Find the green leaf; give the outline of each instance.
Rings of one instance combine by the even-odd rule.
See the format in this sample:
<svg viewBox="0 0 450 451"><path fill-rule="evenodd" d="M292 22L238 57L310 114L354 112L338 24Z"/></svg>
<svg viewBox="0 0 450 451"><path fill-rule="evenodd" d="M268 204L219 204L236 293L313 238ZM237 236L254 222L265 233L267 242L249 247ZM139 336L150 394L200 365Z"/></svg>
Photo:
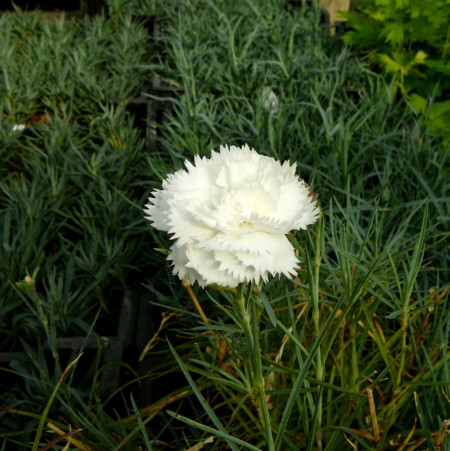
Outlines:
<svg viewBox="0 0 450 451"><path fill-rule="evenodd" d="M409 101L415 112L418 113L425 114L427 107L427 103L426 99L419 95L415 93L414 93L410 96Z"/></svg>
<svg viewBox="0 0 450 451"><path fill-rule="evenodd" d="M376 10L375 12L371 13L371 17L376 20L380 22L382 22L386 20L386 15L383 10Z"/></svg>
<svg viewBox="0 0 450 451"><path fill-rule="evenodd" d="M263 304L271 322L274 327L276 327L277 323L276 317L271 305L271 304L265 293L261 292L259 294L259 298L260 298Z"/></svg>
<svg viewBox="0 0 450 451"><path fill-rule="evenodd" d="M417 392L414 392L414 399L416 406L417 411L419 418L420 424L421 422L422 427L429 449L435 449L434 441L433 440L428 423L422 408Z"/></svg>
<svg viewBox="0 0 450 451"><path fill-rule="evenodd" d="M429 59L423 63L428 67L433 69L446 75L450 75L450 61L440 60L434 60Z"/></svg>
<svg viewBox="0 0 450 451"><path fill-rule="evenodd" d="M389 55L385 54L378 54L377 56L376 54L376 59L383 67L386 72L394 74L402 71L403 67L397 62L392 59Z"/></svg>
<svg viewBox="0 0 450 451"><path fill-rule="evenodd" d="M442 116L447 116L450 112L450 99L449 101L437 102L435 102L431 105L429 114L429 118L433 120L438 118Z"/></svg>
<svg viewBox="0 0 450 451"><path fill-rule="evenodd" d="M450 122L450 101L446 101L444 102L437 102L433 104L430 108L427 124L430 130L443 138L447 141L450 139L450 130L449 126Z"/></svg>
<svg viewBox="0 0 450 451"><path fill-rule="evenodd" d="M223 431L212 428L203 424L190 419L184 416L169 410L167 413L171 416L189 425L209 433L222 438L228 442L231 448L236 449L233 444L236 444L253 451L261 451L261 449L254 446L240 439L234 437Z"/></svg>
<svg viewBox="0 0 450 451"><path fill-rule="evenodd" d="M382 34L385 37L386 41L394 46L398 45L403 44L405 32L404 25L401 23L394 22L387 25L384 30Z"/></svg>
<svg viewBox="0 0 450 451"><path fill-rule="evenodd" d="M421 50L419 50L412 61L415 64L424 64L426 59L427 59L428 55L427 53Z"/></svg>

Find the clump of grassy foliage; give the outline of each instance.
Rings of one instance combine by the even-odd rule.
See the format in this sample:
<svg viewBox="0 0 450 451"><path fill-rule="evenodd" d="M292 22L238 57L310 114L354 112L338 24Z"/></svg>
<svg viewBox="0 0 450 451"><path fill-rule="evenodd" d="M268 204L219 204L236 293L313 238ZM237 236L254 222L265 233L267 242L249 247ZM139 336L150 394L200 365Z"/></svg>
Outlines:
<svg viewBox="0 0 450 451"><path fill-rule="evenodd" d="M165 101L172 106L159 128L156 148L144 157L134 131L123 110L112 108L73 127L66 120L53 120L34 136L21 138L37 145L7 161L21 170L13 177L3 172L5 180L29 202L17 202L7 230L19 230L22 223L28 225L17 245L31 232L34 243L48 243L55 227L61 248L45 255L45 245L31 256L44 255L40 260L19 260L9 286L24 278L23 267L31 274L46 261L60 262L66 255L74 259L59 275L49 271L49 287L59 288L58 279L75 281L85 291L99 273L112 275L101 279L107 287L128 264L145 267L133 252L110 253L109 238L125 246L147 246L146 256L158 264L145 283L154 304L165 311L156 344L146 356L154 366L107 399L101 399L96 380L81 377L77 364L64 371L67 362L46 361L42 351L30 353L35 359L15 366L16 374L23 374L26 392L6 394L1 403L9 408L0 419L7 427L2 436L29 449L59 437L61 447L72 438L80 449L186 449L203 443L205 449L268 449L271 434L275 449L416 449L448 446L450 395L448 279L448 154L425 128L422 120L401 101L393 102L385 82L318 26L319 11L305 3L296 10L280 0L235 2L203 0L194 4L186 0L167 10L160 41L163 59L148 66L168 85L182 88L180 95ZM143 205L142 190L158 186L165 175L182 166L183 159L206 154L222 145L246 143L267 155L297 162L300 175L308 181L322 207L322 220L309 232L291 235L303 266L293 281L273 279L263 288L269 303L262 312L259 348L271 423L269 430L259 419L249 391L247 368L248 345L233 322L228 292L194 289L211 323L205 326L191 307L189 296L171 274L163 255L150 248L168 249L168 238L144 228L135 207ZM153 380L153 403L144 407L138 404L138 385L146 380ZM80 322L69 292L63 291L58 306L69 308L68 321ZM50 204L52 191L73 193L72 204ZM265 87L269 87L279 99L277 111L265 108ZM45 195L32 186L33 172L47 176ZM54 211L61 219L38 229L33 218L43 221ZM12 300L28 306L23 298L35 295L29 286ZM112 408L123 393L128 408L116 413ZM97 262L102 254L116 263L105 268ZM100 226L96 239L79 231ZM36 333L44 336L45 318L36 322ZM18 150L18 135L11 134L9 148ZM87 152L67 142L87 143ZM90 369L94 375L102 372L98 361ZM65 150L48 152L52 141ZM50 322L56 320L50 308L44 308ZM88 185L95 188L78 204ZM111 181L118 179L119 189L111 189ZM26 420L19 431L17 418ZM136 194L124 199L131 188Z"/></svg>
<svg viewBox="0 0 450 451"><path fill-rule="evenodd" d="M146 31L125 17L112 21L100 16L75 22L61 19L51 22L44 21L36 14L17 13L1 15L2 69L0 90L0 352L22 352L26 359L2 354L11 364L2 368L2 408L26 411L37 419L69 359L76 356L76 350L60 357L57 347L57 338L75 336L116 335L115 323L109 324L108 318L119 309L124 290L139 284L143 273L151 268L150 242L142 219L141 206L152 183L142 172L142 157L144 142L126 109L128 100L139 94L147 75L143 66L151 57L148 51ZM24 427L23 417L1 414L2 439L32 441L36 431L36 420ZM103 348L99 339L99 352L87 351L87 360L77 374L75 393L83 399L90 396L88 389L81 391L99 370ZM16 388L11 390L11 382L17 382Z"/></svg>
<svg viewBox="0 0 450 451"><path fill-rule="evenodd" d="M138 88L124 82L128 70L135 72L142 62L143 49L130 56L130 45L145 46L145 33L128 30L127 45L119 45L126 28L118 25L115 39L107 29L117 27L100 18L78 23L48 23L40 21L33 15L3 15L3 39L14 41L3 69L4 75L1 128L3 144L1 152L2 240L1 259L3 330L14 340L20 335L37 337L36 315L27 307L21 313L19 305L35 304L42 293L52 293L53 310L58 312L58 333L69 334L81 326L73 323L88 317L118 288L127 284L128 275L137 266L130 263L138 252L137 240L131 238L140 232L132 226L140 219L138 205L146 191L135 182L138 173L143 142L123 106L106 103L106 97L130 95ZM35 276L37 299L31 299L26 291L21 293L16 284L27 276ZM114 62L113 51L119 56L121 51L131 60L127 65L109 65L105 54ZM85 38L90 42L102 42L97 51L87 51ZM73 63L81 53L87 61ZM32 74L24 75L27 67L33 68ZM9 340L2 340L2 346L10 346ZM108 83L116 86L116 91L107 88ZM24 131L16 128L25 125ZM108 35L109 41L102 41Z"/></svg>

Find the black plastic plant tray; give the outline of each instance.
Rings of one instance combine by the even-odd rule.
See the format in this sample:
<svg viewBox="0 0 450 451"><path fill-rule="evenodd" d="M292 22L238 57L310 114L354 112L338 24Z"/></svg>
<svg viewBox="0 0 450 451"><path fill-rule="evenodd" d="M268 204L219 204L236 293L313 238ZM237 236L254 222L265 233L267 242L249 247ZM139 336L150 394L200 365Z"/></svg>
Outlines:
<svg viewBox="0 0 450 451"><path fill-rule="evenodd" d="M103 365L106 365L101 374L100 383L100 391L103 396L107 396L113 393L120 386L120 366L111 363L117 362L121 362L123 358L123 351L131 345L134 339L136 328L136 319L140 301L138 296L134 292L126 291L123 297L119 316L116 336L70 337L65 337L57 338L56 341L58 352L63 352L67 350L81 350L85 351L98 349L104 346L103 361ZM27 358L26 352L0 352L0 364L5 367L14 360ZM44 344L44 350L50 351L50 345ZM88 351L86 357L88 357Z"/></svg>
<svg viewBox="0 0 450 451"><path fill-rule="evenodd" d="M44 11L52 11L62 12L67 11L74 12L78 12L82 15L87 14L92 15L100 13L106 9L105 0L69 0L65 1L57 0L17 0L13 1L2 1L0 5L0 11L15 11L15 6L25 11L31 11L35 10Z"/></svg>

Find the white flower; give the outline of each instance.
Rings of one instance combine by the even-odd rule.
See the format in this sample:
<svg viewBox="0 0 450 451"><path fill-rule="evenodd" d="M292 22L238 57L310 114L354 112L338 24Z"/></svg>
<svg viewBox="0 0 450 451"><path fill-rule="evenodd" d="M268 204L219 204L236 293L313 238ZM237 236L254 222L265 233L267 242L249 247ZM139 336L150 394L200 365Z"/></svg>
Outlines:
<svg viewBox="0 0 450 451"><path fill-rule="evenodd" d="M264 107L269 113L274 114L278 112L279 104L279 100L277 96L271 88L270 86L265 86L262 93L263 105Z"/></svg>
<svg viewBox="0 0 450 451"><path fill-rule="evenodd" d="M295 173L296 165L288 162L280 163L272 158L260 155L246 145L241 148L233 146L221 146L219 153L212 151L210 159L195 156L194 164L185 161L186 170L180 170L168 176L163 183L163 190L154 190L144 211L154 227L170 233L174 240L169 257L174 267L174 274L192 284L196 281L202 286L212 284L235 287L242 282L268 280L268 275L283 274L290 277L298 266L298 261L293 248L286 235L290 230L303 229L317 220L319 212L309 188Z"/></svg>
<svg viewBox="0 0 450 451"><path fill-rule="evenodd" d="M12 128L12 131L22 131L27 127L23 124L14 124Z"/></svg>

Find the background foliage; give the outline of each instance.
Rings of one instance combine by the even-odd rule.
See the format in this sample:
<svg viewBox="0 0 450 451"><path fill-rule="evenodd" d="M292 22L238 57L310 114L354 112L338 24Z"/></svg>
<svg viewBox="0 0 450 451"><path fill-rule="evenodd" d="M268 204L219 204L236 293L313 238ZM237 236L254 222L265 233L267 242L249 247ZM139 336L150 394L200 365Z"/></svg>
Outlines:
<svg viewBox="0 0 450 451"><path fill-rule="evenodd" d="M79 449L188 449L196 445L209 449L266 449L267 432L259 423L247 389L244 362L248 346L233 322L230 296L224 291L194 289L212 324L203 325L181 283L173 277L165 259L169 238L150 229L142 217L142 208L151 189L159 187L163 178L196 154L207 155L222 144L249 144L261 153L297 163L299 174L310 184L324 213L320 224L308 232L291 235L303 265L294 281L274 279L263 289L269 302L261 313L261 369L268 388L273 432L278 449L414 449L448 447L449 393L448 223L449 213L448 151L426 127L425 121L402 99L394 99L389 85L320 24L320 12L305 1L296 6L281 0L233 2L185 0L163 4L158 41L149 43L146 30L121 3L113 4L108 18L98 17L77 22L42 23L35 15L1 16L4 59L1 104L0 294L3 350L24 350L27 356L3 366L0 422L3 445L35 450L55 439L62 450L70 437ZM74 334L98 339L109 326L126 286L140 290L153 306L155 339L141 366L132 352L121 363L123 387L107 398L100 393L103 348L88 350L71 366L79 351L58 352L55 337ZM139 94L142 83L151 85L155 75L166 90L152 91L148 97L159 109L155 140L148 147L127 108L130 98ZM267 108L267 93L272 91L278 99L277 108ZM28 78L25 66L36 71Z"/></svg>

